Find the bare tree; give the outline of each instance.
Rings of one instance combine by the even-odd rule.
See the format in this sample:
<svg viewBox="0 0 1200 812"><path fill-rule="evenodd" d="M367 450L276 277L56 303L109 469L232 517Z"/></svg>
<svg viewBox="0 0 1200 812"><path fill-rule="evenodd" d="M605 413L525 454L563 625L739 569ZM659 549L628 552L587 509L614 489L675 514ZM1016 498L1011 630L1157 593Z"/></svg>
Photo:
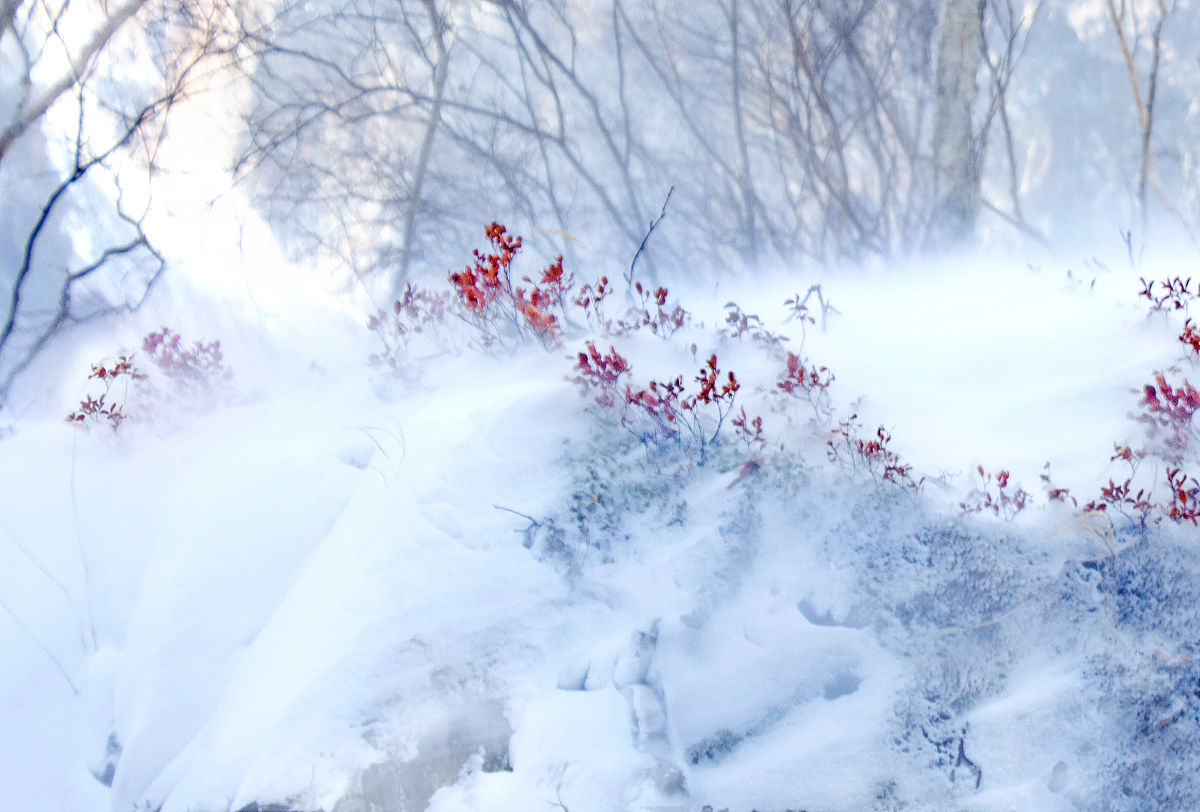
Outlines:
<svg viewBox="0 0 1200 812"><path fill-rule="evenodd" d="M10 289L0 319L0 402L8 396L14 381L65 324L89 319L113 310L138 308L163 272L166 262L143 227L149 203L127 203L124 185L132 180L131 170L151 177L170 110L182 101L218 55L229 55L236 38L228 24L230 7L210 0L128 0L104 11L80 47L73 47L64 31L76 23L70 1L7 0L0 10L2 42L19 55L16 96L0 139L0 174L10 190L2 211L7 239L0 249L0 277ZM113 78L106 55L119 32L132 26L152 28L143 41L159 74L147 78L142 72L133 81ZM40 65L53 62L55 52L71 55L60 74L48 79ZM72 236L67 219L81 213L90 227L85 235ZM65 135L66 154L59 156L58 146Z"/></svg>
<svg viewBox="0 0 1200 812"><path fill-rule="evenodd" d="M381 276L390 292L403 285L415 263L444 273L444 263L478 241L481 224L500 218L526 232L542 228L559 252L570 254L575 244L560 236L589 224L589 234L627 246L631 254L653 209L650 203L670 186L638 141L636 116L621 89L627 77L624 40L613 47L583 47L576 32L583 12L569 4L500 0L439 6L352 0L346 3L282 3L254 40L255 57L249 79L257 94L246 115L246 144L234 167L253 188L262 211L277 225L297 254L324 253L368 283ZM624 37L620 24L613 24L611 37Z"/></svg>
<svg viewBox="0 0 1200 812"><path fill-rule="evenodd" d="M245 141L233 165L237 179L253 185L254 198L297 255L323 254L337 259L357 278L386 273L390 284L401 285L413 260L422 256L428 233L446 224L443 207L453 203L453 187L439 171L434 141L444 122L443 102L454 46L448 19L432 2L419 4L352 0L342 3L281 2L246 36L251 58L245 63L255 95L245 114ZM424 190L435 183L440 192L436 200L429 199Z"/></svg>
<svg viewBox="0 0 1200 812"><path fill-rule="evenodd" d="M937 248L963 243L972 236L979 208L981 151L974 123L974 109L978 98L977 75L983 58L982 35L986 0L942 0L937 45L936 109L933 134L933 154L936 203L935 218L930 233L930 244Z"/></svg>
<svg viewBox="0 0 1200 812"><path fill-rule="evenodd" d="M440 123L449 63L449 55L445 39L445 21L437 10L433 0L422 0L429 20L436 57L434 68L431 104L414 171L413 187L405 218L400 261L392 287L392 297L399 298L407 282L417 218L420 208L425 180L438 127Z"/></svg>
<svg viewBox="0 0 1200 812"><path fill-rule="evenodd" d="M1184 221L1158 177L1154 159L1153 134L1162 56L1163 27L1175 11L1176 1L1154 0L1152 21L1139 17L1135 4L1124 0L1105 0L1110 21L1117 37L1120 51L1130 85L1137 117L1140 139L1140 161L1137 179L1137 201L1144 229L1147 223L1147 189L1152 188L1161 201L1180 221ZM1146 86L1144 92L1137 65L1136 51L1138 42L1149 25L1149 63L1146 73Z"/></svg>
<svg viewBox="0 0 1200 812"><path fill-rule="evenodd" d="M80 84L96 58L120 28L146 4L147 0L128 0L105 15L86 41L76 49L70 50L57 32L58 25L68 10L66 2L56 8L42 7L52 26L45 32L42 47L31 46L27 41L33 33L30 29L39 23L38 4L24 0L6 0L0 11L0 32L9 34L22 59L19 69L21 92L14 112L0 134L0 161L4 158L12 142L43 117L63 95ZM58 76L43 87L35 89L33 85L34 72L43 62L52 32L68 51L67 64L58 71ZM23 20L17 16L23 9L26 13Z"/></svg>
<svg viewBox="0 0 1200 812"><path fill-rule="evenodd" d="M393 295L418 268L435 273L478 241L479 224L499 218L527 233L581 235L611 258L633 254L665 191L673 186L672 213L644 259L651 274L656 256L706 272L765 255L831 262L907 253L970 238L981 204L1026 235L1038 236L1022 209L1017 175L1021 148L1010 119L1009 85L1034 21L1003 0L988 5L982 0L722 0L701 4L679 0L462 0L400 4L383 0L286 0L263 26L250 76L255 92L237 169L254 188L260 208L302 254L323 252L366 281L374 273ZM1002 206L982 199L981 180L987 144L995 132L1004 145L1008 180ZM563 241L548 252L572 254L575 244Z"/></svg>
<svg viewBox="0 0 1200 812"><path fill-rule="evenodd" d="M981 188L979 199L982 206L1040 244L1048 244L1047 238L1026 218L1022 205L1021 166L1010 110L1010 86L1017 66L1028 48L1030 32L1042 9L1041 0L1031 5L1023 4L1019 14L1012 0L991 0L987 4L987 18L983 22L980 38L983 62L986 68L990 88L988 109L980 129L977 164L982 177L985 156L995 125L999 124L1007 201L1004 207L986 196Z"/></svg>
<svg viewBox="0 0 1200 812"><path fill-rule="evenodd" d="M929 217L928 140L930 110L930 41L935 30L936 14L930 2L808 2L780 0L759 5L757 27L763 34L756 65L757 98L765 100L758 138L783 185L770 196L777 211L784 202L793 251L800 250L825 262L910 251L916 248Z"/></svg>

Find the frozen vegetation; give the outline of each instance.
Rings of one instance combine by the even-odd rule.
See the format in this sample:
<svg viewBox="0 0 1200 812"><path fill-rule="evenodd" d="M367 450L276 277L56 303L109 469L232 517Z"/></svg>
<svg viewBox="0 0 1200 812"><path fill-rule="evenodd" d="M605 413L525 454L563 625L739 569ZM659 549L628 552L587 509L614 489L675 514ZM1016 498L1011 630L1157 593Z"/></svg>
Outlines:
<svg viewBox="0 0 1200 812"><path fill-rule="evenodd" d="M1194 0L681 2L138 0L0 0L0 752L0 810L431 812L903 810L1198 810L1200 805L1200 319L1197 11Z"/></svg>
<svg viewBox="0 0 1200 812"><path fill-rule="evenodd" d="M212 401L200 399L142 352L133 356L158 377L128 383L125 423L69 427L58 413L18 421L3 442L4 542L4 807L238 809L254 804L313 809L531 809L560 803L570 809L750 808L1185 809L1197 803L1198 667L1194 657L1200 574L1194 525L1050 501L1037 479L1050 461L1056 486L1090 499L1129 465L1109 458L1114 443L1154 448L1133 420L1146 370L1180 361L1174 313L1151 314L1132 275L1114 272L1086 285L1054 272L990 268L967 272L951 262L900 282L862 273L824 282L829 325L782 323L792 277L755 282L762 334L774 326L870 389L860 415L896 415L887 425L919 488L882 478L865 456L831 463L825 440L850 407L843 377L830 385L832 421L776 385L788 369L771 344L733 335L716 307L665 341L646 330L605 340L622 349L634 373L698 369L690 344L701 343L738 373L737 407L762 417L766 446L739 441L726 422L702 464L687 436L647 440L579 390L567 352L533 343L412 361L405 381L367 364L373 333L311 305L312 329L271 350L244 340L221 361L236 373ZM1003 467L1034 495L1016 515L962 512L984 486L974 466ZM904 329L937 319L965 345L951 353L936 330ZM156 418L138 394L159 383ZM724 283L710 302L738 297L737 285ZM890 329L878 311L896 308Z"/></svg>

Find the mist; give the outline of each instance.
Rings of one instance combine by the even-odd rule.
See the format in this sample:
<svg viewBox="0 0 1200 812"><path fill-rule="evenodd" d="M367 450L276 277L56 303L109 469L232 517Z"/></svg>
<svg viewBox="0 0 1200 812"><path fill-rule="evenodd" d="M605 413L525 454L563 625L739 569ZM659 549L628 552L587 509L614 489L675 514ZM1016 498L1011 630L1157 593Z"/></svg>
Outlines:
<svg viewBox="0 0 1200 812"><path fill-rule="evenodd" d="M1196 231L1200 224L1200 15L1193 0L605 0L254 0L123 0L97 4L0 0L0 494L0 810L421 810L1166 809L1200 806L1196 527L1200 516Z"/></svg>

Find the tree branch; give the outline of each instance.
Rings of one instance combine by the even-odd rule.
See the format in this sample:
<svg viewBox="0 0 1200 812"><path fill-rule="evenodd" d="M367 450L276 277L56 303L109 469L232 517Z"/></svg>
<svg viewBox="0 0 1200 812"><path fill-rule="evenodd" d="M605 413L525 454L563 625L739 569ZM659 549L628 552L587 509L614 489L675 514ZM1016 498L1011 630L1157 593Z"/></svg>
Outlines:
<svg viewBox="0 0 1200 812"><path fill-rule="evenodd" d="M90 62L102 50L118 29L144 5L147 0L126 0L125 4L112 13L105 22L71 60L68 67L59 78L44 91L33 104L18 111L13 121L0 134L0 161L2 161L12 143L46 112L63 94L80 83ZM11 9L4 9L10 15L14 13L19 2L13 2Z"/></svg>
<svg viewBox="0 0 1200 812"><path fill-rule="evenodd" d="M650 222L648 229L641 241L633 258L626 278L628 288L632 288L635 268L638 260L644 251L648 241L653 232L666 216L668 204L675 187L670 187L662 205L661 210L657 218Z"/></svg>

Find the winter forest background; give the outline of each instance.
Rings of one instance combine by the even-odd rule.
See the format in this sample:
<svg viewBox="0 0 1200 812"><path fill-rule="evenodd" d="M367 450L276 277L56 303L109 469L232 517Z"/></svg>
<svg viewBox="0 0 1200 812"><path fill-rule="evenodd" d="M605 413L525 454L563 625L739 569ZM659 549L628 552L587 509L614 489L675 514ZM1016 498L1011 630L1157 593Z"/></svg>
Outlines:
<svg viewBox="0 0 1200 812"><path fill-rule="evenodd" d="M1197 562L1200 335L1189 311L1200 295L1200 11L1192 0L528 0L0 0L0 718L0 809L232 809L1189 809L1200 805L1200 573Z"/></svg>

